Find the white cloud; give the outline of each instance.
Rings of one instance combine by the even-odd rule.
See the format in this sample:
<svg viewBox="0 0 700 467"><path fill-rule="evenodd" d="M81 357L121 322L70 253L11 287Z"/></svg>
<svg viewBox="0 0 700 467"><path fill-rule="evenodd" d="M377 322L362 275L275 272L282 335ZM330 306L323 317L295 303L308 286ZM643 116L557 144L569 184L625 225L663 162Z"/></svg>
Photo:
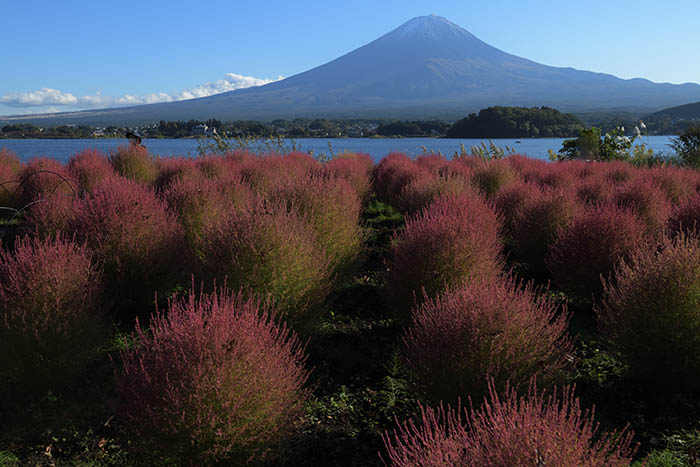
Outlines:
<svg viewBox="0 0 700 467"><path fill-rule="evenodd" d="M96 108L127 106L177 101L208 96L224 92L267 84L284 78L280 76L276 79L264 79L232 73L227 73L223 79L205 83L173 94L161 92L139 96L130 94L125 94L119 97L106 96L99 92L94 95L76 97L72 94L49 88L43 88L37 91L7 94L0 97L0 105L17 108L54 106L50 108L52 113L60 111L55 106L65 106L64 110Z"/></svg>

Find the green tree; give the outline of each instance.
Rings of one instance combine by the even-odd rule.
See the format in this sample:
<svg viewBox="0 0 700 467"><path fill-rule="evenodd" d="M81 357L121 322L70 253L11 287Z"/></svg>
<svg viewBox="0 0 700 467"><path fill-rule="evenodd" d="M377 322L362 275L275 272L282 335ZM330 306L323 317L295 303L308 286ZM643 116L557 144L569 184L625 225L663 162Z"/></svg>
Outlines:
<svg viewBox="0 0 700 467"><path fill-rule="evenodd" d="M686 129L681 135L673 139L671 145L678 155L683 164L697 168L700 168L700 124L695 124Z"/></svg>

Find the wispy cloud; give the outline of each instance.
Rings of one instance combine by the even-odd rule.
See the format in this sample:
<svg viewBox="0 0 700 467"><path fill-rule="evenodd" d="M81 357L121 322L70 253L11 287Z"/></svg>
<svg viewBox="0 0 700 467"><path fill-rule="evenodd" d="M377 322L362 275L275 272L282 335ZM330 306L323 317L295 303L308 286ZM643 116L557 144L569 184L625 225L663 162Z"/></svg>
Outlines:
<svg viewBox="0 0 700 467"><path fill-rule="evenodd" d="M73 94L50 88L44 88L35 91L20 93L11 93L0 96L0 105L16 108L26 108L52 106L52 111L59 111L55 106L78 109L113 107L169 102L208 96L234 90L263 85L283 79L280 75L277 79L264 79L232 73L227 73L223 79L209 82L172 94L162 92L143 95L124 94L118 97L103 95L100 91L94 95L82 96L77 97Z"/></svg>

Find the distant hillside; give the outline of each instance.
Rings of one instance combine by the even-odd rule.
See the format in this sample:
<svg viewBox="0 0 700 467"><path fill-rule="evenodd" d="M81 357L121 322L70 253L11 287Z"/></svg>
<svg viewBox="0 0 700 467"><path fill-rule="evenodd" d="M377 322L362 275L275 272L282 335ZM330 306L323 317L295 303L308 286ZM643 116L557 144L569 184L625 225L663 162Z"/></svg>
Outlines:
<svg viewBox="0 0 700 467"><path fill-rule="evenodd" d="M692 83L679 85L654 83L644 79L621 79L609 74L548 66L504 52L482 41L469 32L444 18L433 16L416 17L372 42L330 62L283 80L258 87L237 90L207 97L176 102L36 116L0 117L0 122L20 121L48 125L75 123L123 125L155 122L214 118L222 121L292 119L297 117L328 118L390 118L406 120L455 119L489 106L547 106L570 112L611 110L646 113L667 107L700 100L700 85Z"/></svg>
<svg viewBox="0 0 700 467"><path fill-rule="evenodd" d="M649 117L659 119L657 118L668 117L673 121L682 120L700 120L700 102L692 103L665 109L650 114Z"/></svg>
<svg viewBox="0 0 700 467"><path fill-rule="evenodd" d="M549 107L533 108L511 107L488 107L457 122L447 131L446 136L452 138L514 138L537 137L564 137L575 136L583 126L582 122L572 114L565 114Z"/></svg>

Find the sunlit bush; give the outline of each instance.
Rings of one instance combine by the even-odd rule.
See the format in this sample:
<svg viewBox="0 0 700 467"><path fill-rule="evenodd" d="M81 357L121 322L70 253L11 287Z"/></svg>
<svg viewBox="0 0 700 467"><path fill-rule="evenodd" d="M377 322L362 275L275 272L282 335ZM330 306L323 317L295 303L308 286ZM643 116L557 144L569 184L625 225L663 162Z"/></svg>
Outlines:
<svg viewBox="0 0 700 467"><path fill-rule="evenodd" d="M134 145L128 146L121 146L111 155L110 160L115 171L120 175L131 180L141 183L150 184L154 182L158 173L158 169L154 159L150 155L145 147Z"/></svg>
<svg viewBox="0 0 700 467"><path fill-rule="evenodd" d="M91 191L104 180L117 175L110 163L108 158L97 150L87 149L72 156L69 161L67 167L72 176L77 182L78 187L80 191Z"/></svg>

